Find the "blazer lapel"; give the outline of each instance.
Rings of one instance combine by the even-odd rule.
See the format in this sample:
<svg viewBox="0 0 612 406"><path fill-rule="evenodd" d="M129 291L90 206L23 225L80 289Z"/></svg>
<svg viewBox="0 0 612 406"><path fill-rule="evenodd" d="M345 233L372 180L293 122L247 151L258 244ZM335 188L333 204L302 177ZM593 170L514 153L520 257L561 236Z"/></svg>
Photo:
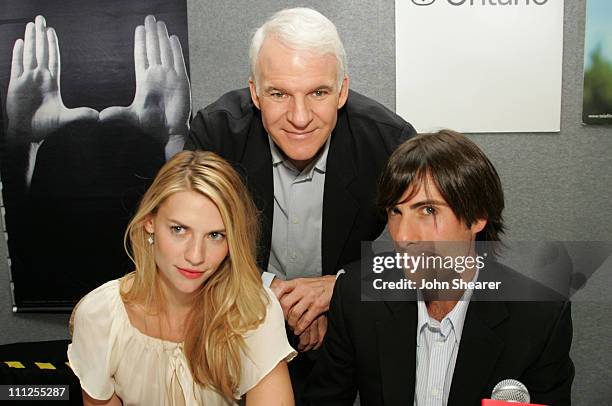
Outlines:
<svg viewBox="0 0 612 406"><path fill-rule="evenodd" d="M416 333L417 317L416 302L385 302L385 305L391 309L393 315L377 323L378 350L380 355L380 363L382 394L384 405L406 405L411 406L414 402L416 359Z"/></svg>
<svg viewBox="0 0 612 406"><path fill-rule="evenodd" d="M321 251L322 255L322 274L332 274L336 272L336 268L341 254L350 233L360 206L349 189L352 182L356 176L356 170L353 165L352 154L353 149L350 142L348 125L343 114L339 114L337 126L332 135L326 168L323 204Z"/></svg>
<svg viewBox="0 0 612 406"><path fill-rule="evenodd" d="M251 127L241 162L244 172L243 174L255 204L260 213L260 221L261 227L258 245L258 265L265 271L267 270L271 245L272 226L273 218L274 189L272 167L272 158L267 134L260 120L252 120L256 124Z"/></svg>
<svg viewBox="0 0 612 406"><path fill-rule="evenodd" d="M493 371L498 358L504 346L503 339L495 334L492 328L508 316L504 302L487 302L471 301L466 316L449 395L448 406L460 406L480 404L480 397L489 377Z"/></svg>

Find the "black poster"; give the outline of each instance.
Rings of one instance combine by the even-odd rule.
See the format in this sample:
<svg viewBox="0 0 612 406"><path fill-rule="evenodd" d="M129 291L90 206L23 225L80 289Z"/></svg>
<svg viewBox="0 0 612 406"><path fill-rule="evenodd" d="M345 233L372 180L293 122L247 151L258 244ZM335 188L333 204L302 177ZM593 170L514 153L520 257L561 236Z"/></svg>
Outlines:
<svg viewBox="0 0 612 406"><path fill-rule="evenodd" d="M14 302L17 311L67 311L85 294L102 283L132 270L132 265L124 251L123 234L140 198L165 160L182 147L190 112L188 69L187 13L185 0L105 0L3 0L0 12L0 99L2 103L2 124L0 138L5 233L8 243Z"/></svg>

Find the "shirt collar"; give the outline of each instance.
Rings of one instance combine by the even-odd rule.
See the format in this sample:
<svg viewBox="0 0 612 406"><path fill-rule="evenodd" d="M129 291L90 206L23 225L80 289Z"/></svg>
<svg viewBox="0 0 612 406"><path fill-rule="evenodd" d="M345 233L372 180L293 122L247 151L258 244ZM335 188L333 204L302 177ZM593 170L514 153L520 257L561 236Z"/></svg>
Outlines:
<svg viewBox="0 0 612 406"><path fill-rule="evenodd" d="M305 168L300 172L289 160L279 147L273 142L272 138L268 135L273 167L282 164L298 174L305 175L303 177L312 178L312 174L315 169L321 173L325 173L328 154L330 146L331 134L327 139L321 150L317 153L317 157Z"/></svg>
<svg viewBox="0 0 612 406"><path fill-rule="evenodd" d="M279 164L285 162L286 158L279 148L276 145L273 141L271 137L268 135L270 149L272 157L272 164L275 166Z"/></svg>
<svg viewBox="0 0 612 406"><path fill-rule="evenodd" d="M473 289L467 289L451 311L439 322L429 316L427 309L420 290L417 290L417 307L418 311L417 334L417 346L421 346L422 334L423 329L428 325L437 326L443 331L448 328L447 325L455 332L454 338L457 343L460 341L467 311L473 293ZM480 271L476 269L472 282L476 281ZM450 331L446 331L446 336Z"/></svg>

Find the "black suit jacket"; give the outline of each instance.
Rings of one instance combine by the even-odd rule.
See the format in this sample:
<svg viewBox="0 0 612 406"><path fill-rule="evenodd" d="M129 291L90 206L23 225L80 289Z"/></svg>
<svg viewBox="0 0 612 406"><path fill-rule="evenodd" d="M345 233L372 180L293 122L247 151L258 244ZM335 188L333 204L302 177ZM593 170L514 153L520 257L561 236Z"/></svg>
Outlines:
<svg viewBox="0 0 612 406"><path fill-rule="evenodd" d="M395 148L415 132L411 125L380 104L351 90L347 102L339 111L337 123L332 133L325 177L322 227L322 274L332 274L345 264L357 260L360 256L360 242L376 239L384 227L384 221L375 214L375 199L378 178L386 161ZM191 129L185 148L213 151L231 162L237 170L241 172L261 214L262 234L260 240L258 263L262 269L267 270L271 243L274 192L273 183L272 160L267 133L263 126L260 113L252 102L247 88L228 92L218 100L197 113L191 124Z"/></svg>
<svg viewBox="0 0 612 406"><path fill-rule="evenodd" d="M328 328L321 355L309 378L304 395L306 405L352 405L357 391L363 406L404 406L413 404L415 387L417 307L416 301L361 302L361 278L358 264L349 264L346 275L340 276L337 280L328 317ZM557 301L545 302L497 302L472 300L467 311L448 401L449 406L479 406L482 398L490 398L493 387L501 380L511 378L521 381L528 388L533 403L552 405L569 405L574 369L569 353L572 336L570 302ZM518 278L514 274L511 281L516 285ZM523 283L528 287L530 282L525 279Z"/></svg>

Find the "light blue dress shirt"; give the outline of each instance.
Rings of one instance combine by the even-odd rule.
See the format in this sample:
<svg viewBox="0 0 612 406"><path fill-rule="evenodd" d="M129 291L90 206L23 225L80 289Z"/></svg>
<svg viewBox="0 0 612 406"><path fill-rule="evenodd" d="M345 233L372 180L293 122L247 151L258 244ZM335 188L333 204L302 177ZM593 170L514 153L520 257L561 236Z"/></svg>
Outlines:
<svg viewBox="0 0 612 406"><path fill-rule="evenodd" d="M323 203L326 166L331 136L330 136L316 158L305 168L300 172L279 149L269 136L270 147L273 161L274 202L272 234L268 272L281 279L288 280L300 277L316 277L322 275L321 248ZM265 284L269 284L273 278L265 273L262 277Z"/></svg>
<svg viewBox="0 0 612 406"><path fill-rule="evenodd" d="M418 311L416 361L415 389L414 406L446 406L447 404L463 328L466 315L473 291L467 289L452 310L440 321L431 318L420 291L417 292L418 298L417 307ZM477 279L479 271L476 271L473 280Z"/></svg>

